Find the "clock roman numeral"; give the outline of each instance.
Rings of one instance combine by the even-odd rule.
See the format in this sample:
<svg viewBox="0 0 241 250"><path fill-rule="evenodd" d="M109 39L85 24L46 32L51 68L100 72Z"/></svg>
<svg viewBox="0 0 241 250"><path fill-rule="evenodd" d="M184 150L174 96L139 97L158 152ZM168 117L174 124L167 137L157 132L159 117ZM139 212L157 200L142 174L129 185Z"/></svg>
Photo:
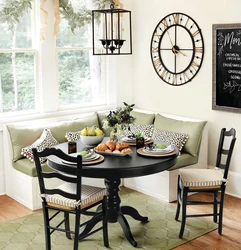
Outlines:
<svg viewBox="0 0 241 250"><path fill-rule="evenodd" d="M174 22L175 24L179 24L180 20L180 16L181 15L177 14L173 16Z"/></svg>
<svg viewBox="0 0 241 250"><path fill-rule="evenodd" d="M172 83L173 85L177 85L177 75L173 75Z"/></svg>
<svg viewBox="0 0 241 250"><path fill-rule="evenodd" d="M155 32L154 37L160 38L162 36L160 35L156 33Z"/></svg>
<svg viewBox="0 0 241 250"><path fill-rule="evenodd" d="M153 62L154 65L156 69L158 69L162 67L162 65L160 59L158 58L157 60L156 58Z"/></svg>
<svg viewBox="0 0 241 250"><path fill-rule="evenodd" d="M169 26L167 21L165 20L167 19L163 19L162 24L167 28Z"/></svg>
<svg viewBox="0 0 241 250"><path fill-rule="evenodd" d="M165 81L168 75L168 71L164 69L162 73L161 72L161 76Z"/></svg>
<svg viewBox="0 0 241 250"><path fill-rule="evenodd" d="M152 53L154 53L158 52L158 47L154 48L152 46Z"/></svg>
<svg viewBox="0 0 241 250"><path fill-rule="evenodd" d="M199 34L200 34L200 30L198 30L191 35L194 37Z"/></svg>
<svg viewBox="0 0 241 250"><path fill-rule="evenodd" d="M195 52L198 53L203 53L203 47L195 47Z"/></svg>

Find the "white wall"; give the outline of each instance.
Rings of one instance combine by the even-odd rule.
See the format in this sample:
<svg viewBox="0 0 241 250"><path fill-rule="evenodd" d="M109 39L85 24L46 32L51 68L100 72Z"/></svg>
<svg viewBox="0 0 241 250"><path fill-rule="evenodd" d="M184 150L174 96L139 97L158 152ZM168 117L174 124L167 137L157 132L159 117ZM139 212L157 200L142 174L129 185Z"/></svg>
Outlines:
<svg viewBox="0 0 241 250"><path fill-rule="evenodd" d="M240 177L241 169L241 155L239 152L241 148L241 142L240 138L241 130L241 114L231 113L212 110L212 24L225 23L241 23L241 0L211 0L213 1L201 0L171 0L167 1L159 0L133 0L133 29L134 37L133 72L132 76L133 82L133 101L138 108L145 108L150 110L199 118L207 120L209 127L209 148L208 161L209 165L215 165L217 145L220 131L222 127L230 128L233 127L237 129L237 140L231 165L232 176L238 176L239 184L241 181ZM205 51L203 64L199 72L192 81L182 86L171 86L162 81L156 73L152 65L150 54L150 43L153 32L159 21L165 16L174 12L182 12L192 17L197 23L201 29L204 37Z"/></svg>

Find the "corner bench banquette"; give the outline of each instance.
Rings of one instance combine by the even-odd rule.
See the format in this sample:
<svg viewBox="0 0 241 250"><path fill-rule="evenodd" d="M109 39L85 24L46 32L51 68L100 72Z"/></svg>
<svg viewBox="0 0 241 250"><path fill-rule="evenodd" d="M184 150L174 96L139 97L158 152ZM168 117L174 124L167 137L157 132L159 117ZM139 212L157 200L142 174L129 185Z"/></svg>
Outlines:
<svg viewBox="0 0 241 250"><path fill-rule="evenodd" d="M5 176L6 184L6 194L32 210L40 209L41 205L36 169L33 162L21 155L22 148L30 145L38 139L45 128L48 128L59 143L67 142L65 136L66 132L78 132L86 126L96 125L102 128L102 121L108 112L99 112L72 118L66 118L66 120L60 117L48 119L31 121L31 125L27 122L18 122L4 125L4 141L5 145L4 154ZM184 132L188 134L189 138L184 147L181 154L178 158L177 163L168 171L149 176L134 178L129 178L122 181L125 186L161 199L168 202L176 200L176 187L178 172L178 168L182 167L189 168L207 167L207 129L206 122L197 119L165 114L156 114L147 111L135 109L131 114L136 117L135 124L153 124L155 128L177 132ZM100 179L96 179L84 178L83 183L100 186L104 186L104 180ZM46 163L43 164L46 171L50 171ZM50 182L49 185L54 186L59 183ZM104 135L109 136L110 129Z"/></svg>

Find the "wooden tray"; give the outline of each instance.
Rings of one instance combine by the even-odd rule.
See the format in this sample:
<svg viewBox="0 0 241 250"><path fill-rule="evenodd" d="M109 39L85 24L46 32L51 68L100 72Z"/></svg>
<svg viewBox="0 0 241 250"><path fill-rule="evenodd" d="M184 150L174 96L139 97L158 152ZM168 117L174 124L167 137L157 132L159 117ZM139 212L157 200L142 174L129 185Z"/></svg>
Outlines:
<svg viewBox="0 0 241 250"><path fill-rule="evenodd" d="M147 153L143 151L143 148L139 148L138 150L137 148L137 153L140 155L150 157L167 157L173 155L175 155L177 153L177 149L175 148L172 152L164 154L156 154L158 153L153 154Z"/></svg>

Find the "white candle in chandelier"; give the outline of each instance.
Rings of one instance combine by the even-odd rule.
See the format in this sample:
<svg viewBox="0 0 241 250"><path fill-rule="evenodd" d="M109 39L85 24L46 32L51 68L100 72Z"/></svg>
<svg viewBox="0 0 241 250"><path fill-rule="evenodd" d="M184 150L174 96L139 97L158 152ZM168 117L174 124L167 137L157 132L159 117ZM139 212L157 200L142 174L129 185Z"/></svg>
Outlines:
<svg viewBox="0 0 241 250"><path fill-rule="evenodd" d="M101 18L100 31L101 32L100 35L100 39L106 39L106 34L105 19L105 15L103 14L101 14Z"/></svg>
<svg viewBox="0 0 241 250"><path fill-rule="evenodd" d="M109 15L111 14L107 15L107 39L111 39L111 15Z"/></svg>

